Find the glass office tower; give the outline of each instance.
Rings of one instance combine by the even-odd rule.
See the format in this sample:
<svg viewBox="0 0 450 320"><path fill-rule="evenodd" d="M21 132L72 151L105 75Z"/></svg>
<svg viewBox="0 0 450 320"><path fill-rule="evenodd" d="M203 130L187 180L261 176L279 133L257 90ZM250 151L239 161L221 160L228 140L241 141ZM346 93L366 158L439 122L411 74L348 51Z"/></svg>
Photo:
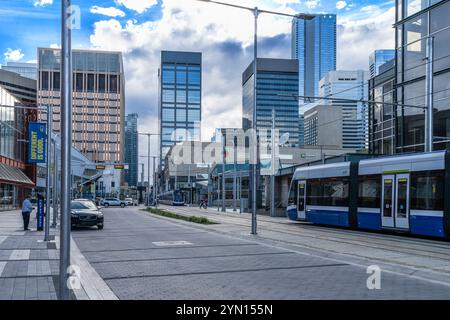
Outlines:
<svg viewBox="0 0 450 320"><path fill-rule="evenodd" d="M292 22L291 45L291 59L299 59L299 96L318 96L318 83L327 73L336 69L336 14L318 14L311 20L294 18Z"/></svg>
<svg viewBox="0 0 450 320"><path fill-rule="evenodd" d="M433 49L434 53L433 60L433 80L434 86L433 90L434 128L434 150L450 149L450 38L449 25L450 1L426 0L420 1L396 0L396 82L395 89L396 101L401 104L406 104L420 106L425 106L427 94L426 89L426 70L427 62L426 58L427 40L431 34L434 41ZM396 128L397 132L396 147L396 152L424 152L424 110L410 107L396 107Z"/></svg>
<svg viewBox="0 0 450 320"><path fill-rule="evenodd" d="M124 160L127 165L128 163L128 168L125 172L125 180L128 184L128 186L138 186L138 163L139 159L138 146L138 114L136 113L126 115L125 126L125 153Z"/></svg>
<svg viewBox="0 0 450 320"><path fill-rule="evenodd" d="M369 66L370 78L372 78L376 76L381 73L380 71L380 67L387 62L395 58L395 50L384 49L382 50L375 50L369 57Z"/></svg>
<svg viewBox="0 0 450 320"><path fill-rule="evenodd" d="M160 84L159 120L160 136L160 145L161 165L171 146L178 142L187 141L200 141L201 135L201 110L202 70L202 54L196 52L161 51L161 64L159 77Z"/></svg>
<svg viewBox="0 0 450 320"><path fill-rule="evenodd" d="M257 63L257 94L256 125L257 129L267 129L269 135L272 127L272 110L275 110L275 127L279 130L280 136L289 132L289 145L299 145L299 109L298 100L291 97L281 95L297 95L299 83L298 68L298 60L284 59L274 59L258 58ZM254 81L253 70L253 61L243 74L243 130L252 129L254 106L254 98L253 85ZM271 141L270 135L267 140Z"/></svg>

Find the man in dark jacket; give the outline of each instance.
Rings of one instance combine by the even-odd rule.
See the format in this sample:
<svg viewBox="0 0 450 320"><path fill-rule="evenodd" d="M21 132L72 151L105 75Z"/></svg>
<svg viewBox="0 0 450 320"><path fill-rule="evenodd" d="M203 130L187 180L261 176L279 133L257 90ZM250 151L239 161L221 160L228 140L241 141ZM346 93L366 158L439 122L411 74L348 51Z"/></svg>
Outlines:
<svg viewBox="0 0 450 320"><path fill-rule="evenodd" d="M24 231L28 231L29 230L28 227L32 210L33 210L33 207L31 201L31 195L28 195L23 202L22 209L22 214L24 225Z"/></svg>

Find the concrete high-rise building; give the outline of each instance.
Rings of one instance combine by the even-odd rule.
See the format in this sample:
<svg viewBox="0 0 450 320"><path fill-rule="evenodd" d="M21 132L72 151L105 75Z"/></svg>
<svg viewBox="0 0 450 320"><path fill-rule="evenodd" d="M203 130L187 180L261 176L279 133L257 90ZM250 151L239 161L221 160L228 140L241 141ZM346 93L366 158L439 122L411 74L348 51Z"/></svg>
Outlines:
<svg viewBox="0 0 450 320"><path fill-rule="evenodd" d="M369 57L369 66L370 78L372 78L376 76L381 73L380 71L380 67L387 62L395 58L395 50L391 49L385 49L381 50L375 50Z"/></svg>
<svg viewBox="0 0 450 320"><path fill-rule="evenodd" d="M336 98L336 100L326 99L320 104L332 106L336 108L340 108L342 113L342 131L334 133L342 136L342 145L340 147L347 149L368 149L368 107L366 103L362 102L357 102L354 100L363 100L367 101L369 73L366 71L359 70L357 71L330 71L319 83L319 96Z"/></svg>
<svg viewBox="0 0 450 320"><path fill-rule="evenodd" d="M450 150L450 40L449 33L450 21L449 17L450 7L450 2L445 0L427 1L417 1L397 0L396 35L395 94L395 101L400 104L405 104L417 106L426 106L429 92L426 91L426 77L427 65L430 60L427 58L427 41L431 35L433 39L433 84L432 95L434 114L434 135L433 150ZM395 153L410 152L423 152L425 139L425 115L423 109L397 106L395 110L396 116L396 142Z"/></svg>
<svg viewBox="0 0 450 320"><path fill-rule="evenodd" d="M292 22L291 45L291 59L299 59L299 96L317 96L319 91L318 87L318 83L327 73L336 69L336 14L317 14L310 20L294 18Z"/></svg>
<svg viewBox="0 0 450 320"><path fill-rule="evenodd" d="M189 141L200 141L201 137L202 101L202 54L197 52L161 51L161 64L159 72L159 84L160 88L159 111L160 149L160 159L162 164L168 152L172 146L178 142Z"/></svg>
<svg viewBox="0 0 450 320"><path fill-rule="evenodd" d="M118 52L73 49L73 85L72 130L73 146L90 160L96 163L124 163L124 129L125 93L122 54ZM60 133L60 99L61 81L60 77L61 59L61 53L60 49L38 48L38 104L42 106L48 105L53 106L53 129L54 133ZM112 192L117 194L120 190L121 178L120 171L114 171L109 175L114 177L111 187ZM46 113L40 115L41 120L46 121Z"/></svg>
<svg viewBox="0 0 450 320"><path fill-rule="evenodd" d="M38 67L37 63L33 63L11 62L7 62L6 65L2 66L2 69L5 70L16 73L22 76L23 77L28 78L33 80L37 80L37 73Z"/></svg>
<svg viewBox="0 0 450 320"><path fill-rule="evenodd" d="M270 141L270 131L272 127L272 110L275 110L275 126L281 135L289 133L289 145L298 145L299 141L299 107L298 100L291 97L296 96L298 92L298 60L292 59L274 59L258 58L257 65L257 95L256 118L256 126L257 130L263 129L268 130L268 141ZM253 86L254 82L253 69L253 61L248 67L243 74L242 82L243 88L243 129L246 130L252 128L254 108L254 95ZM284 95L293 95L291 96L282 96Z"/></svg>
<svg viewBox="0 0 450 320"><path fill-rule="evenodd" d="M341 148L344 144L342 132L343 126L343 110L344 109L329 105L317 105L306 111L304 115L305 134L304 141L305 145L310 146L323 146Z"/></svg>
<svg viewBox="0 0 450 320"><path fill-rule="evenodd" d="M125 180L128 184L128 186L138 186L138 163L139 159L138 134L138 114L134 113L126 115L125 126L125 152L124 161L128 164L128 168L125 172Z"/></svg>

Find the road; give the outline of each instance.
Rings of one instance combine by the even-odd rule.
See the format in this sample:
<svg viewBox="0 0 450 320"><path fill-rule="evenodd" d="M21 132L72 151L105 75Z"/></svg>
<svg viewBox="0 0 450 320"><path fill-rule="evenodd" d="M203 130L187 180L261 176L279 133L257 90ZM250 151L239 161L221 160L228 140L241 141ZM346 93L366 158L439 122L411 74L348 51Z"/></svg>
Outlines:
<svg viewBox="0 0 450 320"><path fill-rule="evenodd" d="M192 224L154 216L135 208L104 208L105 220L105 229L101 231L94 229L75 230L72 235L82 253L97 272L119 299L173 299L177 300L194 299L407 299L450 299L450 286L388 272L381 272L381 290L368 290L367 285L367 268L314 255L300 250L293 250L266 243L258 238L234 236Z"/></svg>

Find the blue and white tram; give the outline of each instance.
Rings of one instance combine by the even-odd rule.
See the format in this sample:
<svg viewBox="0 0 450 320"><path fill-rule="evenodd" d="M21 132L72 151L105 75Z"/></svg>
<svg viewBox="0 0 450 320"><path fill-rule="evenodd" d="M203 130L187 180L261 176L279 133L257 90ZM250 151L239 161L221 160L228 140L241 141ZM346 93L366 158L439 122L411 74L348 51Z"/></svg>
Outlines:
<svg viewBox="0 0 450 320"><path fill-rule="evenodd" d="M185 204L185 199L184 194L180 191L182 190L174 190L176 191L171 191L158 195L159 203L174 206L184 206Z"/></svg>
<svg viewBox="0 0 450 320"><path fill-rule="evenodd" d="M437 237L450 237L450 154L444 151L438 152L386 157L350 162L304 167L297 169L292 180L287 214L290 219L311 222L317 224L372 230L396 230L413 234Z"/></svg>

